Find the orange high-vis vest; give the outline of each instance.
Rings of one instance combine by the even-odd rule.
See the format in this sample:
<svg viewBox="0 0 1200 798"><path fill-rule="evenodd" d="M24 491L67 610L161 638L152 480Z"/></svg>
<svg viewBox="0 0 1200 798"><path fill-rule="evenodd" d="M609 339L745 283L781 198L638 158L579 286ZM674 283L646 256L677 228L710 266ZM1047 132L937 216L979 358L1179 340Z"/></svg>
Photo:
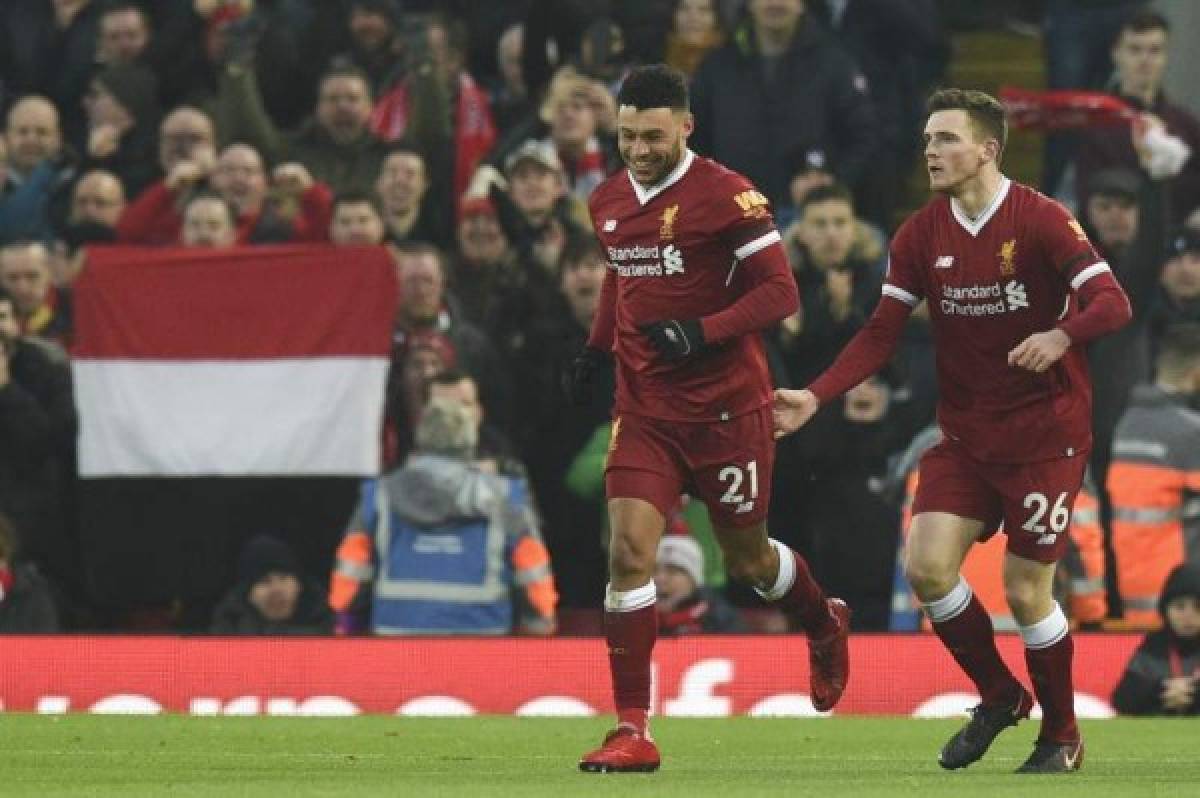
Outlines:
<svg viewBox="0 0 1200 798"><path fill-rule="evenodd" d="M1100 623L1106 618L1108 606L1106 593L1104 535L1094 483L1089 472L1076 498L1071 519L1067 552L1061 564L1069 579L1069 592L1068 609L1071 620L1088 624Z"/></svg>
<svg viewBox="0 0 1200 798"><path fill-rule="evenodd" d="M1161 623L1157 608L1160 592L1171 569L1185 561L1200 562L1200 414L1188 408L1183 399L1149 384L1134 389L1129 407L1116 428L1107 485L1113 511L1112 530L1117 582L1127 623L1136 628L1155 628Z"/></svg>

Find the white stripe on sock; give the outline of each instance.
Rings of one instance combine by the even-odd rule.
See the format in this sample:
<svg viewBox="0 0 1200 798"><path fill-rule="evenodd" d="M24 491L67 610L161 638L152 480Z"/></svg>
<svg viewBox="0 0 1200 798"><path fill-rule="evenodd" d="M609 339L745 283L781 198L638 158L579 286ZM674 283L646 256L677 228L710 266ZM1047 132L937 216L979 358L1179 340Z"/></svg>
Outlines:
<svg viewBox="0 0 1200 798"><path fill-rule="evenodd" d="M622 612L634 611L655 604L657 595L655 582L651 581L644 586L627 591L615 591L610 584L606 586L606 594L604 604L605 609L609 611Z"/></svg>
<svg viewBox="0 0 1200 798"><path fill-rule="evenodd" d="M931 622L938 623L948 621L961 614L969 606L973 593L971 587L960 574L958 582L947 595L930 603L922 605Z"/></svg>
<svg viewBox="0 0 1200 798"><path fill-rule="evenodd" d="M1060 641L1067 635L1069 628L1067 619L1060 606L1056 602L1054 608L1046 618L1030 626L1021 626L1019 631L1026 647L1030 649L1043 649L1052 646Z"/></svg>
<svg viewBox="0 0 1200 798"><path fill-rule="evenodd" d="M779 557L779 567L776 580L770 590L765 590L755 587L755 591L766 601L777 601L783 598L793 586L796 576L796 565L793 552L785 545L773 539L767 540L776 551Z"/></svg>

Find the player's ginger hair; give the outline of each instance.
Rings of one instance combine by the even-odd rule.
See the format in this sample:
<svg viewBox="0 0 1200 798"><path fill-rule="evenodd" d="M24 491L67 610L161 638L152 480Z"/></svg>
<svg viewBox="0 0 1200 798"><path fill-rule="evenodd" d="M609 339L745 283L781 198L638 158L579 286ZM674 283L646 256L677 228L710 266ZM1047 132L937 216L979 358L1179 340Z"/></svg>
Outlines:
<svg viewBox="0 0 1200 798"><path fill-rule="evenodd" d="M1004 107L997 99L982 91L956 88L945 88L934 92L927 101L927 110L929 114L945 110L962 110L966 112L975 133L981 140L988 137L995 138L999 145L996 161L999 164L1007 144L1008 128Z"/></svg>

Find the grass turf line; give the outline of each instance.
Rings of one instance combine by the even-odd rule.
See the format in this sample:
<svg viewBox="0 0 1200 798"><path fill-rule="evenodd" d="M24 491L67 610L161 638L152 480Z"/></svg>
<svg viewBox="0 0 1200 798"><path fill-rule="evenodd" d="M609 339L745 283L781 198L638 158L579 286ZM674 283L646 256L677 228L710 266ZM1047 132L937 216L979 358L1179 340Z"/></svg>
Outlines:
<svg viewBox="0 0 1200 798"><path fill-rule="evenodd" d="M1200 722L1186 719L1125 719L1082 723L1088 751L1081 772L1065 776L1029 777L1010 773L1032 749L1036 722L1003 733L985 759L965 770L948 773L936 766L936 753L961 722L890 718L772 719L656 719L652 727L665 757L662 771L648 775L585 775L575 769L579 755L599 742L610 720L492 717L425 719L369 716L339 719L262 717L114 716L80 715L50 716L0 714L0 795L9 796L432 796L510 795L525 798L604 795L696 796L964 796L1153 796L1200 795Z"/></svg>

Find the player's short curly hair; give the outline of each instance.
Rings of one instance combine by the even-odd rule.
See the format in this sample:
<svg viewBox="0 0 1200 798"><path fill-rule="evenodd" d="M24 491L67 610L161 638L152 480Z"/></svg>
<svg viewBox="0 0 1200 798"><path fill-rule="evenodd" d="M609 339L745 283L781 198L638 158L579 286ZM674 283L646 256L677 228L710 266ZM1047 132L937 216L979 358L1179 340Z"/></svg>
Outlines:
<svg viewBox="0 0 1200 798"><path fill-rule="evenodd" d="M659 63L641 66L632 69L622 84L617 97L618 107L627 105L639 110L667 107L673 110L684 111L689 110L689 102L687 80L683 73L668 65Z"/></svg>
<svg viewBox="0 0 1200 798"><path fill-rule="evenodd" d="M966 112L976 134L981 138L993 137L999 142L998 162L1006 147L1008 132L1007 122L1004 107L996 98L982 91L954 88L945 88L934 92L927 101L927 111L931 114L938 111L949 110L962 110Z"/></svg>

